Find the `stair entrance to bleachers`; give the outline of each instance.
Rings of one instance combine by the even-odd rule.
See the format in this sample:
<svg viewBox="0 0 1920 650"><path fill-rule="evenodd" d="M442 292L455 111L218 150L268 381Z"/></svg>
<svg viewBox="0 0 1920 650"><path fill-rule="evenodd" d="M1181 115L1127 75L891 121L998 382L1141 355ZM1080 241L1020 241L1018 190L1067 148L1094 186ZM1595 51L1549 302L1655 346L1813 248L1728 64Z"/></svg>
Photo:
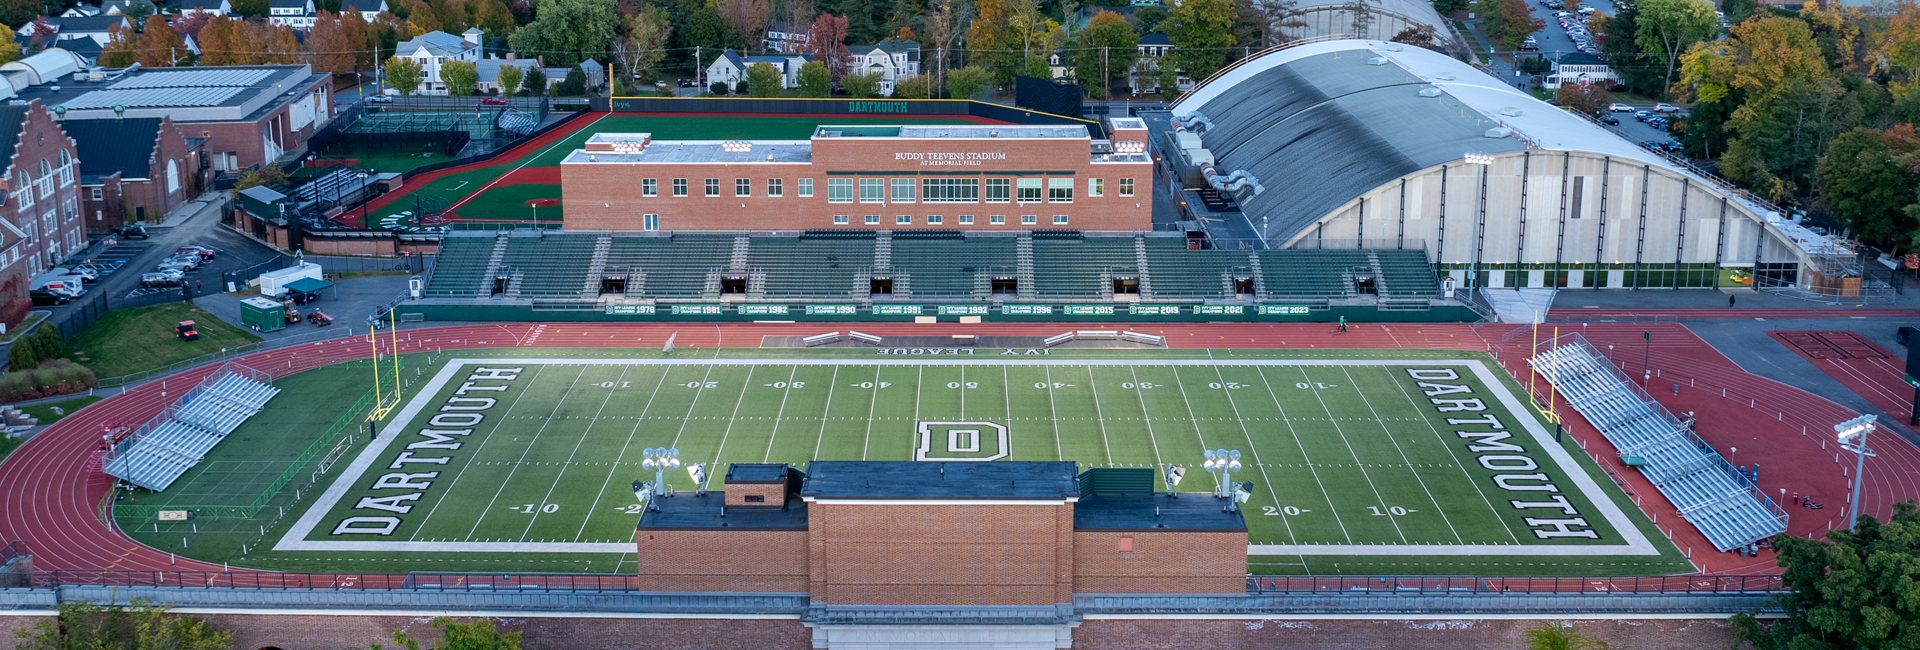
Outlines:
<svg viewBox="0 0 1920 650"><path fill-rule="evenodd" d="M1255 293L1255 285L1254 280L1250 277L1233 277L1233 285L1235 294L1242 295L1249 295Z"/></svg>
<svg viewBox="0 0 1920 650"><path fill-rule="evenodd" d="M499 276L494 278L491 288L491 295L498 295L506 293L508 287L510 283L511 278L506 276Z"/></svg>
<svg viewBox="0 0 1920 650"><path fill-rule="evenodd" d="M1140 283L1138 277L1116 277L1112 279L1112 285L1113 293L1117 295L1130 294L1140 294Z"/></svg>
<svg viewBox="0 0 1920 650"><path fill-rule="evenodd" d="M720 288L722 294L743 294L747 293L748 278L745 276L725 276L720 279Z"/></svg>
<svg viewBox="0 0 1920 650"><path fill-rule="evenodd" d="M599 294L603 295L610 294L625 294L627 286L627 279L623 277L603 277L600 282Z"/></svg>
<svg viewBox="0 0 1920 650"><path fill-rule="evenodd" d="M893 294L893 280L890 278L872 278L870 281L870 294L889 295Z"/></svg>
<svg viewBox="0 0 1920 650"><path fill-rule="evenodd" d="M1018 293L1018 279L1015 277L995 277L990 280L991 294L1000 294L1013 295Z"/></svg>

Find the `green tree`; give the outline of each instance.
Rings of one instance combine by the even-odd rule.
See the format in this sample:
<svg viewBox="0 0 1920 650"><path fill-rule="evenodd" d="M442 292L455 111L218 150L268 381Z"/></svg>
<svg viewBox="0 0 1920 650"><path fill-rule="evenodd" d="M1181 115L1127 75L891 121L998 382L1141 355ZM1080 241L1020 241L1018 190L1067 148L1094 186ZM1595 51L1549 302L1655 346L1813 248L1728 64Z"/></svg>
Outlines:
<svg viewBox="0 0 1920 650"><path fill-rule="evenodd" d="M709 84L709 91L712 95L719 96L724 96L728 95L731 89L729 85L724 81L714 81Z"/></svg>
<svg viewBox="0 0 1920 650"><path fill-rule="evenodd" d="M411 59L400 57L394 57L388 59L384 66L384 71L387 85L402 95L410 95L417 91L422 81L423 76L420 65Z"/></svg>
<svg viewBox="0 0 1920 650"><path fill-rule="evenodd" d="M1192 80L1204 79L1223 67L1234 43L1232 29L1236 13L1233 0L1184 0L1173 8L1167 20L1157 27L1174 42L1174 47L1164 59L1171 62L1172 67Z"/></svg>
<svg viewBox="0 0 1920 650"><path fill-rule="evenodd" d="M511 96L519 91L524 75L522 69L516 66L502 65L499 71L497 81L502 96Z"/></svg>
<svg viewBox="0 0 1920 650"><path fill-rule="evenodd" d="M979 95L982 91L989 90L993 81L993 74L984 68L977 66L968 66L947 73L947 89L950 97L956 99L968 99Z"/></svg>
<svg viewBox="0 0 1920 650"><path fill-rule="evenodd" d="M576 64L568 72L566 76L556 88L556 93L561 96L576 97L585 95L589 92L587 79L584 71Z"/></svg>
<svg viewBox="0 0 1920 650"><path fill-rule="evenodd" d="M134 598L128 606L69 603L57 605L57 617L41 621L30 629L15 631L17 647L23 650L102 650L113 649L224 650L232 645L234 633L217 629L199 619L171 614L169 606L155 606L148 599Z"/></svg>
<svg viewBox="0 0 1920 650"><path fill-rule="evenodd" d="M477 86L478 76L476 66L473 62L456 60L443 63L441 69L441 77L446 86L449 96L465 96L473 94Z"/></svg>
<svg viewBox="0 0 1920 650"><path fill-rule="evenodd" d="M1732 27L1731 37L1723 41L1697 43L1681 60L1681 79L1674 85L1701 102L1711 103L1737 97L1738 104L1729 115L1726 129L1733 134L1719 163L1723 174L1774 201L1786 200L1810 188L1818 157L1844 112L1845 87L1831 75L1807 23L1793 18L1770 17L1751 20Z"/></svg>
<svg viewBox="0 0 1920 650"><path fill-rule="evenodd" d="M877 94L883 78L881 72L862 74L846 74L841 79L841 86L852 98L871 98Z"/></svg>
<svg viewBox="0 0 1920 650"><path fill-rule="evenodd" d="M544 95L548 92L550 83L544 71L538 65L529 67L526 71L521 85L524 93L533 96L539 96Z"/></svg>
<svg viewBox="0 0 1920 650"><path fill-rule="evenodd" d="M1432 0L1431 4L1437 13L1444 15L1466 8L1467 4L1466 0Z"/></svg>
<svg viewBox="0 0 1920 650"><path fill-rule="evenodd" d="M748 89L747 95L758 98L778 97L783 89L783 79L781 73L770 64L765 62L751 64L747 69L744 82Z"/></svg>
<svg viewBox="0 0 1920 650"><path fill-rule="evenodd" d="M1597 642L1579 633L1568 623L1561 621L1542 622L1538 628L1527 632L1528 642L1528 650L1603 650L1608 646L1603 642Z"/></svg>
<svg viewBox="0 0 1920 650"><path fill-rule="evenodd" d="M1044 70L1046 57L1066 39L1066 33L1059 23L1047 17L1035 0L979 0L977 17L968 28L966 42L971 63L988 63L999 82L1009 82L1017 74L1029 74L1033 59L1039 59ZM1226 2L1233 0L1200 0Z"/></svg>
<svg viewBox="0 0 1920 650"><path fill-rule="evenodd" d="M1177 71L1163 59L1159 72L1159 77L1157 86L1158 92L1163 98L1170 100L1176 98L1179 93L1178 83L1179 75Z"/></svg>
<svg viewBox="0 0 1920 650"><path fill-rule="evenodd" d="M615 25L619 24L615 9L616 0L540 0L536 9L536 20L509 35L509 44L514 51L527 58L545 56L548 64L573 65L585 59L605 56L615 34Z"/></svg>
<svg viewBox="0 0 1920 650"><path fill-rule="evenodd" d="M672 30L665 11L650 7L641 10L628 17L625 22L625 34L616 40L614 51L615 58L631 77L649 80L666 54L666 46Z"/></svg>
<svg viewBox="0 0 1920 650"><path fill-rule="evenodd" d="M825 63L818 61L809 61L801 66L798 76L798 84L803 97L825 97L829 94L831 87L831 71Z"/></svg>
<svg viewBox="0 0 1920 650"><path fill-rule="evenodd" d="M10 38L0 39L0 60L0 64L8 63L21 58L21 45L14 39ZM3 30L7 33L15 33L13 29L4 25L0 25L0 30Z"/></svg>
<svg viewBox="0 0 1920 650"><path fill-rule="evenodd" d="M1840 135L1831 142L1825 155L1819 158L1816 176L1818 194L1815 207L1841 221L1862 240L1885 241L1913 231L1915 221L1903 210L1914 203L1916 177L1898 158L1881 132L1858 127Z"/></svg>
<svg viewBox="0 0 1920 650"><path fill-rule="evenodd" d="M1711 37L1717 32L1717 18L1714 13L1714 6L1705 0L1636 0L1638 14L1634 39L1641 52L1650 56L1665 57L1666 70L1663 80L1671 80L1680 55L1685 52L1694 44Z"/></svg>
<svg viewBox="0 0 1920 650"><path fill-rule="evenodd" d="M1073 50L1074 75L1088 87L1089 95L1096 99L1107 99L1108 79L1123 75L1131 69L1138 54L1138 36L1124 18L1116 13L1103 10L1096 14L1075 36L1076 46Z"/></svg>
<svg viewBox="0 0 1920 650"><path fill-rule="evenodd" d="M1830 530L1822 541L1779 534L1773 540L1785 590L1774 597L1771 604L1781 609L1785 618L1761 624L1757 611L1736 614L1731 621L1743 640L1758 650L1893 649L1920 646L1920 586L1916 586L1915 575L1920 573L1920 509L1911 501L1894 504L1893 516L1886 524L1864 514L1856 522L1857 532Z"/></svg>
<svg viewBox="0 0 1920 650"><path fill-rule="evenodd" d="M517 631L503 634L496 629L492 620L484 618L467 624L458 623L447 617L439 617L432 620L432 625L441 630L443 637L442 645L435 646L435 650L521 650L521 633ZM410 638L404 631L395 631L394 642L407 650L422 650L419 642Z"/></svg>
<svg viewBox="0 0 1920 650"><path fill-rule="evenodd" d="M895 84L893 95L898 98L909 99L926 99L931 97L934 91L934 83L930 74L922 74Z"/></svg>
<svg viewBox="0 0 1920 650"><path fill-rule="evenodd" d="M1493 10L1486 14L1490 35L1501 49L1515 50L1521 46L1527 38L1545 27L1544 19L1534 17L1525 0L1497 0Z"/></svg>

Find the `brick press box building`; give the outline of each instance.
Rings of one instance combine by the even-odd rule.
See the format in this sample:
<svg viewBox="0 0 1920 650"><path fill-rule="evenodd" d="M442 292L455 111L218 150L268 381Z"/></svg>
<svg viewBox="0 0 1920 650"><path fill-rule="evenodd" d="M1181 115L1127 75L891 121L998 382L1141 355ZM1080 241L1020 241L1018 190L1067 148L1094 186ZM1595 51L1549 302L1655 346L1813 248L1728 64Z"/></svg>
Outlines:
<svg viewBox="0 0 1920 650"><path fill-rule="evenodd" d="M1152 162L1146 151L1147 125L1138 118L1113 118L1110 138L1097 139L1085 127L1013 125L821 126L805 141L653 141L648 133L596 134L561 163L566 230L630 231L802 230L849 229L1004 231L1071 228L1086 231L1141 231L1151 229Z"/></svg>
<svg viewBox="0 0 1920 650"><path fill-rule="evenodd" d="M1071 647L1074 594L1245 594L1247 535L1243 514L1212 495L1155 493L1151 468L1096 468L1077 473L1073 462L815 461L804 472L783 464L730 465L723 493L655 498L635 530L643 591L807 593L814 647ZM953 435L978 435L982 432L955 429Z"/></svg>

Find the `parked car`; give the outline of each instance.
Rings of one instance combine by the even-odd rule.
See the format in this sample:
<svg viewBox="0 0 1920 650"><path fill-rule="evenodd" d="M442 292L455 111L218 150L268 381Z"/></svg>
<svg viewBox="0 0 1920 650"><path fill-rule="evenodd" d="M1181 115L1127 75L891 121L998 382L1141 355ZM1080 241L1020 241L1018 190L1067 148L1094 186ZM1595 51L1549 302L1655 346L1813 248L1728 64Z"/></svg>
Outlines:
<svg viewBox="0 0 1920 650"><path fill-rule="evenodd" d="M1611 126L1616 126L1620 124L1620 120L1610 114L1602 113L1598 119L1604 124Z"/></svg>
<svg viewBox="0 0 1920 650"><path fill-rule="evenodd" d="M176 273L159 272L143 273L140 279L140 286L149 288L178 286L182 282L184 275Z"/></svg>
<svg viewBox="0 0 1920 650"><path fill-rule="evenodd" d="M190 253L195 254L202 260L213 260L216 252L208 248L196 245L185 245L177 248L175 252L176 256L182 255Z"/></svg>
<svg viewBox="0 0 1920 650"><path fill-rule="evenodd" d="M113 234L124 239L139 239L143 240L151 238L144 226L139 224L133 224L112 229Z"/></svg>
<svg viewBox="0 0 1920 650"><path fill-rule="evenodd" d="M77 266L73 267L55 267L49 271L62 275L77 276L85 283L93 283L98 281L99 277L98 271L88 267L82 266Z"/></svg>
<svg viewBox="0 0 1920 650"><path fill-rule="evenodd" d="M42 289L36 289L29 292L30 298L34 306L49 306L64 305L72 299L64 294Z"/></svg>
<svg viewBox="0 0 1920 650"><path fill-rule="evenodd" d="M504 99L489 97L480 99L479 106L505 106L507 103Z"/></svg>
<svg viewBox="0 0 1920 650"><path fill-rule="evenodd" d="M1643 111L1634 111L1634 117L1635 119L1643 122L1654 116L1651 112L1642 110Z"/></svg>
<svg viewBox="0 0 1920 650"><path fill-rule="evenodd" d="M390 103L394 101L393 96L381 94L369 97L368 101L376 103Z"/></svg>
<svg viewBox="0 0 1920 650"><path fill-rule="evenodd" d="M1636 109L1629 105L1621 103L1611 103L1608 107L1608 111L1613 112L1626 112L1630 113L1635 111Z"/></svg>
<svg viewBox="0 0 1920 650"><path fill-rule="evenodd" d="M157 267L163 270L170 268L178 269L183 272L190 271L197 269L201 262L200 258L196 255L180 255L161 261Z"/></svg>

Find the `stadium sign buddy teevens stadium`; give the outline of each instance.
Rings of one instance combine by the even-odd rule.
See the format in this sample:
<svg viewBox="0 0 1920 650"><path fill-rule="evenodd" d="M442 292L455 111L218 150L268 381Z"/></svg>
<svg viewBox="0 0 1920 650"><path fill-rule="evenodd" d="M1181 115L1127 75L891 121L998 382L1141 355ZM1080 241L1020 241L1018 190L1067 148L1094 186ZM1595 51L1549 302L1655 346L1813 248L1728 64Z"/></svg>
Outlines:
<svg viewBox="0 0 1920 650"><path fill-rule="evenodd" d="M460 386L451 393L425 426L415 432L423 440L410 440L406 446L386 468L393 471L377 475L368 489L376 491L389 490L407 490L393 495L360 497L352 509L356 511L367 510L388 513L383 515L362 515L343 518L332 531L331 535L364 534L390 536L402 523L401 515L409 513L441 473L430 466L446 465L453 459L444 453L460 449L462 444L456 437L468 437L485 419L484 411L497 405L498 398L485 395L503 393L512 387L511 382L518 379L523 368L496 368L476 367Z"/></svg>
<svg viewBox="0 0 1920 650"><path fill-rule="evenodd" d="M1465 429L1454 431L1457 437L1472 441L1467 447L1481 467L1494 473L1490 479L1499 489L1509 492L1545 492L1544 500L1512 499L1507 502L1513 509L1563 515L1524 518L1527 527L1539 539L1568 538L1598 539L1600 535L1588 523L1547 474L1541 471L1539 463L1526 454L1526 448L1507 440L1515 440L1495 413L1490 412L1486 403L1473 395L1473 387L1465 383L1451 384L1442 382L1461 380L1459 372L1451 368L1426 369L1409 367L1406 371L1437 411L1446 417L1447 424ZM1454 417L1471 414L1475 417Z"/></svg>

